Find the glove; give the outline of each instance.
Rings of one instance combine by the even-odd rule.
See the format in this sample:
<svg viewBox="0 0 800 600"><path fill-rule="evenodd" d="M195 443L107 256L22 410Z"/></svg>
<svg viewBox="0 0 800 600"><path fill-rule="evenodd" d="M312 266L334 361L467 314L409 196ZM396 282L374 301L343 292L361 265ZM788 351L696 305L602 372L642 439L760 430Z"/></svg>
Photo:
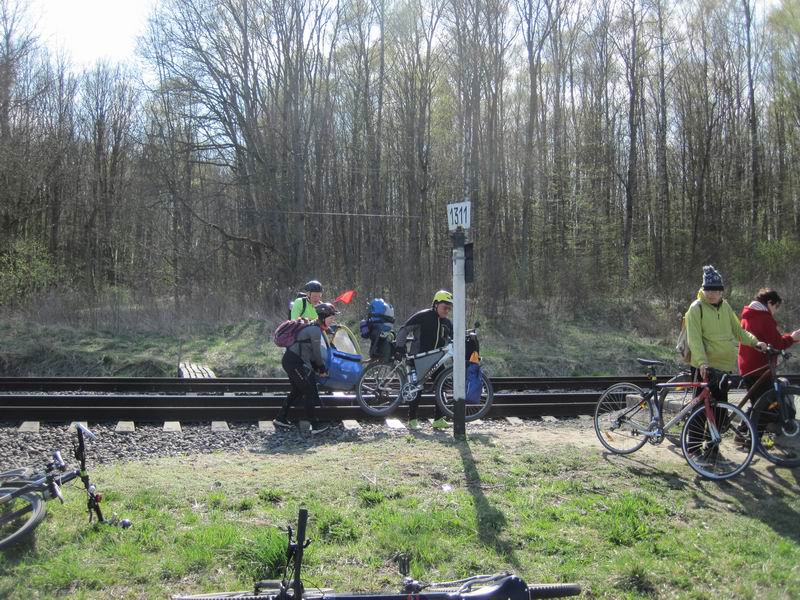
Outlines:
<svg viewBox="0 0 800 600"><path fill-rule="evenodd" d="M396 361L399 361L403 359L405 355L405 350L401 348L396 348L394 352L393 356Z"/></svg>

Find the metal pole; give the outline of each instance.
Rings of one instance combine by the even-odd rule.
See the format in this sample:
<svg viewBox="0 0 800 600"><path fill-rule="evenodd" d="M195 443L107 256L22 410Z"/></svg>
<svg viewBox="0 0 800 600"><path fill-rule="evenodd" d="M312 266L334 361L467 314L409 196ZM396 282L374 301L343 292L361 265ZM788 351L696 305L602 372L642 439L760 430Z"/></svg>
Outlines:
<svg viewBox="0 0 800 600"><path fill-rule="evenodd" d="M453 301L454 347L455 354L453 361L454 419L454 436L465 438L465 379L466 375L465 362L465 345L466 291L464 265L465 252L464 254L465 233L463 229L459 228L453 233Z"/></svg>

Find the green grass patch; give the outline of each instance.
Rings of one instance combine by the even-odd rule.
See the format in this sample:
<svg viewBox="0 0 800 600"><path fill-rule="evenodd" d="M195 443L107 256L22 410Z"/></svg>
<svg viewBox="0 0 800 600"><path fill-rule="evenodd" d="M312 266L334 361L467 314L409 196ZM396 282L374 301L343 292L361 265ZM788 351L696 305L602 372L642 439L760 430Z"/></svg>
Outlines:
<svg viewBox="0 0 800 600"><path fill-rule="evenodd" d="M726 484L699 481L687 467L614 457L605 460L595 448L538 444L535 438L476 437L465 443L420 435L411 443L400 437L364 443L342 443L314 447L301 454L207 455L118 465L94 470L99 489L107 491L106 509L134 520L130 530L88 525L79 488L68 485L66 506L48 503L48 515L29 543L0 555L0 598L54 597L109 598L164 598L179 591L199 593L223 589L248 589L254 579L279 577L283 566L287 525L293 524L300 505L310 509L309 535L314 541L306 552L308 584L346 590L393 589L400 579L395 559L402 553L410 557L412 576L428 579L450 579L480 572L512 570L530 582L579 581L590 598L788 598L800 586L797 472L759 470Z"/></svg>

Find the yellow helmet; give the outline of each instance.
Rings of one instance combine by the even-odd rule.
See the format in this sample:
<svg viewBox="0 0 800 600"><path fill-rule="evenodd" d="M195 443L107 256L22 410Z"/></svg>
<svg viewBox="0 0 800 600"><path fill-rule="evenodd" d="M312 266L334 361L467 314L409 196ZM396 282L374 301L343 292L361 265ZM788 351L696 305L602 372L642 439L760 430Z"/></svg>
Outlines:
<svg viewBox="0 0 800 600"><path fill-rule="evenodd" d="M453 302L453 296L451 292L444 290L440 290L436 292L433 298L433 304L441 303L452 304Z"/></svg>

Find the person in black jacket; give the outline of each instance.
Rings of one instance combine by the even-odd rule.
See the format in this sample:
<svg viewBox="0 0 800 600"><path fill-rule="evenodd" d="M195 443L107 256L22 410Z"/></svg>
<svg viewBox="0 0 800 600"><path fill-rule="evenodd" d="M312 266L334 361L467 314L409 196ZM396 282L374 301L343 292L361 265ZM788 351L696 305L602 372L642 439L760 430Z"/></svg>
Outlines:
<svg viewBox="0 0 800 600"><path fill-rule="evenodd" d="M449 317L452 310L453 302L453 294L445 290L439 290L434 296L431 308L419 311L410 317L400 329L397 334L396 343L396 358L401 358L405 354L406 342L409 335L413 333L414 339L410 349L411 354L421 353L443 347L450 342L453 332L453 325ZM417 414L420 395L418 391L415 397L409 404L409 429L419 429ZM444 429L449 426L442 416L439 407L435 404L433 428Z"/></svg>
<svg viewBox="0 0 800 600"><path fill-rule="evenodd" d="M326 366L321 352L322 334L329 330L338 312L331 303L321 303L316 306L317 320L304 328L298 333L293 344L287 348L282 360L282 366L289 378L291 390L284 401L280 414L273 422L275 426L289 428L295 425L289 418L290 405L296 404L299 399L303 398L306 417L311 425L311 434L318 434L328 429L330 425L316 421L314 413L315 406L319 405L318 377L327 377Z"/></svg>

